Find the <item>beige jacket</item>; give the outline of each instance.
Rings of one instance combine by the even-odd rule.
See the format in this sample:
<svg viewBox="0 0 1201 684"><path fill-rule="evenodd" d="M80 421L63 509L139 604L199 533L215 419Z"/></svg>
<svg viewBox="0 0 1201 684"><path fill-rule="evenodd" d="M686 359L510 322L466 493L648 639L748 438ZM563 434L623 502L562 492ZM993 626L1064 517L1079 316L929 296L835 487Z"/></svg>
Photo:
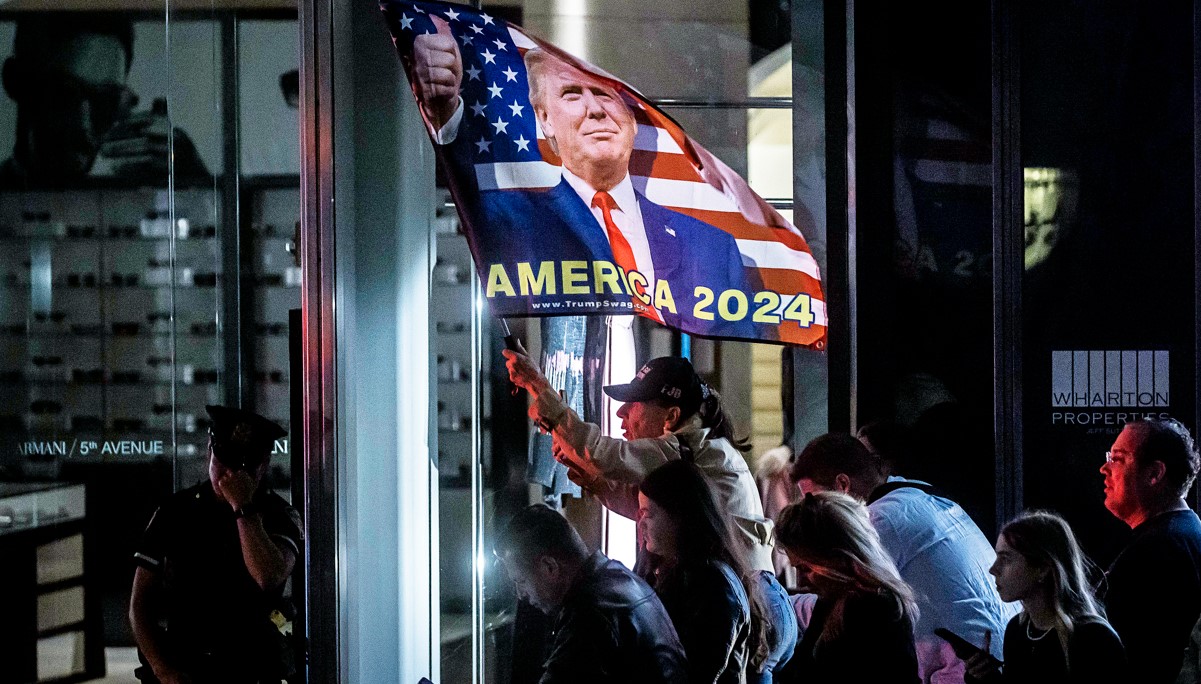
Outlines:
<svg viewBox="0 0 1201 684"><path fill-rule="evenodd" d="M765 518L756 483L741 452L725 439L707 440L708 429L701 427L700 417L694 416L677 430L660 437L628 441L602 435L599 426L585 422L550 389L537 395L533 409L547 425L553 427L553 433L571 467L584 476L581 484L599 497L606 507L627 518L637 519L637 487L644 477L660 465L680 457L680 441L691 447L695 463L711 482L720 509L729 513L748 548L750 563L754 569L773 571L774 523Z"/></svg>

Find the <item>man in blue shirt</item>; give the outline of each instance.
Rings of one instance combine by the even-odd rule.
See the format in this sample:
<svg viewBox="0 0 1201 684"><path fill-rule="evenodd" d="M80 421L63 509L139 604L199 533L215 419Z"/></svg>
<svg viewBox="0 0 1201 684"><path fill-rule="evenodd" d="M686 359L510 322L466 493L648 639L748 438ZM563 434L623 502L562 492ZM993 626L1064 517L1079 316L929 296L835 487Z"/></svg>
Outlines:
<svg viewBox="0 0 1201 684"><path fill-rule="evenodd" d="M1007 606L1001 601L988 570L996 559L993 547L969 516L954 502L934 494L928 483L885 476L879 459L851 435L830 433L815 439L798 455L789 475L803 494L831 490L846 493L865 502L874 528L906 583L914 589L920 611L914 634L922 682L930 684L963 683L966 668L949 644L933 633L936 628L945 628L978 645L984 645L986 632L992 632L991 651L999 660L1002 656L1002 636L1009 620L1017 611L1017 606Z"/></svg>

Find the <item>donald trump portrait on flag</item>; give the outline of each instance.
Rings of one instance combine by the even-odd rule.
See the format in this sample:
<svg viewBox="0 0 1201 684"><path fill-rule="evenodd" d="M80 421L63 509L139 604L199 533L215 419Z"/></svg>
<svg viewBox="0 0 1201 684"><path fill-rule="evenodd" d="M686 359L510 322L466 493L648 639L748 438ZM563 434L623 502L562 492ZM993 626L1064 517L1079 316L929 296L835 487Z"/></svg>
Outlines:
<svg viewBox="0 0 1201 684"><path fill-rule="evenodd" d="M790 342L824 349L825 317L818 268L801 233L750 189L738 175L689 138L678 125L626 83L490 15L461 5L413 0L389 0L383 4L400 55L453 196L492 312L500 316L638 314L686 332L708 336Z"/></svg>
<svg viewBox="0 0 1201 684"><path fill-rule="evenodd" d="M672 292L692 292L698 284L720 291L732 289L754 293L733 237L719 229L651 202L634 188L628 168L638 129L632 111L614 87L539 47L526 51L524 61L532 112L549 146L562 160L562 179L551 189L485 191L481 199L481 222L476 231L477 248L494 260L513 264L572 261L609 262L630 278L634 296L615 300L633 306L625 312L642 313L674 327L687 323L693 307L675 311L653 305L656 283L665 281ZM414 75L436 143L448 146L454 155L487 154L501 131L484 117L469 117L461 91L463 68L459 48L444 20L433 18L439 32L414 38ZM737 337L750 332L750 322L728 321L717 334ZM485 144L489 127L495 137L486 146L474 139L479 135ZM519 104L509 110L516 116L523 116ZM486 128L471 125L479 118ZM651 305L641 305L649 295Z"/></svg>

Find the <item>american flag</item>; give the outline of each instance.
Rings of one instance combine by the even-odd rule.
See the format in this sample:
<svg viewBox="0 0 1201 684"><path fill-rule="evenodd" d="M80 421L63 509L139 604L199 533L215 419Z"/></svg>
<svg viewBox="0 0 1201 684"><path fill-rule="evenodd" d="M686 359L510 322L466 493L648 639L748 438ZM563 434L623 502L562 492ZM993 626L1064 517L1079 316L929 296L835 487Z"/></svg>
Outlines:
<svg viewBox="0 0 1201 684"><path fill-rule="evenodd" d="M779 325L765 326L761 339L824 349L827 323L819 269L800 230L750 190L743 178L686 135L680 126L627 83L500 19L464 5L441 2L394 1L382 2L399 55L411 55L415 36L439 32L432 16L445 21L457 43L462 60L463 117L471 117L478 132L470 139L476 180L481 191L551 188L561 182L561 161L541 132L529 100L529 88L523 56L529 49L542 48L578 68L613 84L632 111L638 126L629 170L635 189L651 201L721 229L735 238L744 266L763 287L782 296L773 313L784 320Z"/></svg>

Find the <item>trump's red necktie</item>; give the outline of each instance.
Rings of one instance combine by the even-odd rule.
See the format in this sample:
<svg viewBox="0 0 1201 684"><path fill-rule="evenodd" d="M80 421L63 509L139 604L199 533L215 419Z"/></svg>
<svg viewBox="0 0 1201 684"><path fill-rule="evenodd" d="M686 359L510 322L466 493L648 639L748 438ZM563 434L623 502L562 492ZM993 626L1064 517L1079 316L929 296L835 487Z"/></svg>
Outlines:
<svg viewBox="0 0 1201 684"><path fill-rule="evenodd" d="M614 200L608 192L602 191L596 193L591 206L600 208L616 264L626 275L639 269L630 244L614 222L612 215L612 211L619 208ZM647 314L656 321L663 322L656 309L644 306L636 294L633 298L636 312L641 308L647 308ZM632 284L640 296L645 294L645 286L641 283Z"/></svg>
<svg viewBox="0 0 1201 684"><path fill-rule="evenodd" d="M616 264L627 273L637 270L637 264L631 247L624 236L615 224L612 215L612 211L618 208L610 194L604 191L595 193L592 203L592 207L600 207L607 233Z"/></svg>

